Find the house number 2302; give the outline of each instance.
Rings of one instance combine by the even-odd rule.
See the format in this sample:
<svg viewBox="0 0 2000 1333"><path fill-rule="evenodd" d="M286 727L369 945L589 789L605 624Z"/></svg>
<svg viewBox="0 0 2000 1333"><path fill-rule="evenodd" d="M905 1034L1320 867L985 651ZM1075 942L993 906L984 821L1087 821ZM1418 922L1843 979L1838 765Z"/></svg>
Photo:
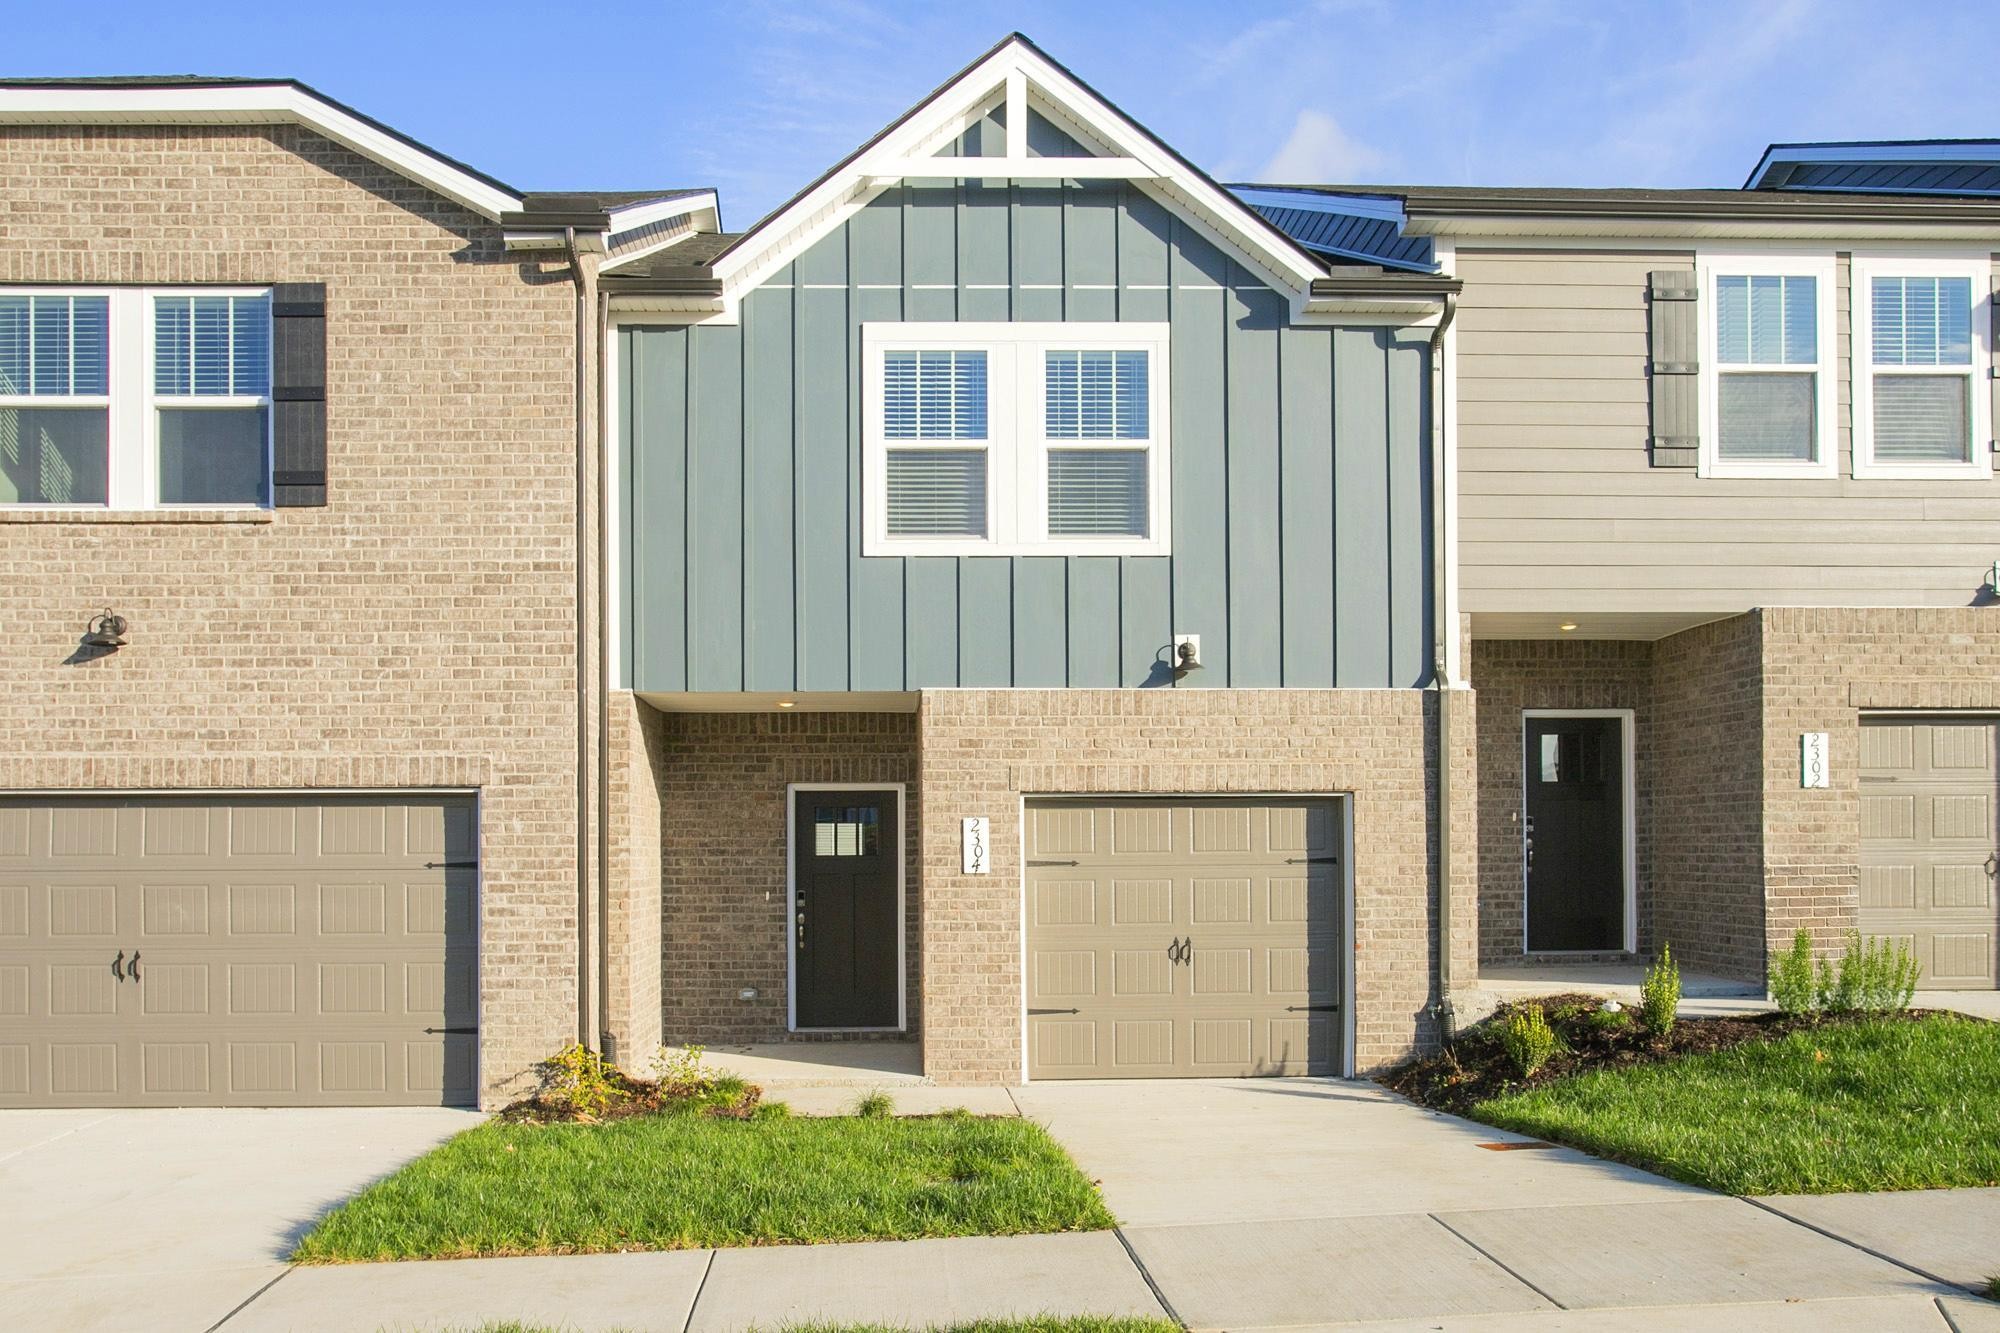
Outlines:
<svg viewBox="0 0 2000 1333"><path fill-rule="evenodd" d="M962 822L963 874L990 874L989 820L985 817L966 817Z"/></svg>
<svg viewBox="0 0 2000 1333"><path fill-rule="evenodd" d="M1828 788L1830 781L1830 765L1828 733L1820 732L1808 732L1801 735L1801 788Z"/></svg>

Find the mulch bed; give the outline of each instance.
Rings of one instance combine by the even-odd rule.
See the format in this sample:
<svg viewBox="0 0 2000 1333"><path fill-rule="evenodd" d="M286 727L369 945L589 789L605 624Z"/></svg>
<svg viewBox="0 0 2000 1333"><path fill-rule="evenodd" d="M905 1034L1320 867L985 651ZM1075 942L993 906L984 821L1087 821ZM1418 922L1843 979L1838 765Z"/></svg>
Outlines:
<svg viewBox="0 0 2000 1333"><path fill-rule="evenodd" d="M714 1118L748 1120L755 1114L763 1092L758 1086L747 1083L724 1085L662 1083L635 1078L614 1070L607 1076L613 1093L608 1105L596 1115L582 1112L560 1096L546 1089L507 1105L498 1114L498 1120L520 1124L599 1123L639 1116L694 1112Z"/></svg>
<svg viewBox="0 0 2000 1333"><path fill-rule="evenodd" d="M1462 1033L1450 1048L1393 1069L1377 1079L1382 1085L1425 1106L1461 1116L1490 1098L1549 1084L1593 1070L1625 1068L1728 1049L1745 1043L1774 1041L1798 1030L1864 1020L1919 1019L1929 1011L1914 1010L1891 1014L1789 1016L1773 1012L1729 1017L1681 1018L1664 1038L1650 1035L1640 1027L1635 1006L1626 1006L1631 1022L1614 1028L1592 1020L1604 1002L1601 996L1569 993L1542 997L1503 1006L1492 1017ZM1498 1038L1507 1016L1526 1003L1538 1003L1566 1048L1531 1078L1520 1077Z"/></svg>

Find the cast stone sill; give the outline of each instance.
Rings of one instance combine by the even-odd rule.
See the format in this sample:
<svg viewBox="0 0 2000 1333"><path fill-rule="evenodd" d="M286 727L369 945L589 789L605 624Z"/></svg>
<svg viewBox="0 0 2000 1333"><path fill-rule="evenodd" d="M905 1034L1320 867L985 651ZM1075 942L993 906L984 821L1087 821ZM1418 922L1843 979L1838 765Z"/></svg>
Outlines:
<svg viewBox="0 0 2000 1333"><path fill-rule="evenodd" d="M267 524L274 521L274 510L250 507L174 508L119 510L89 507L29 506L0 506L0 523L83 524Z"/></svg>

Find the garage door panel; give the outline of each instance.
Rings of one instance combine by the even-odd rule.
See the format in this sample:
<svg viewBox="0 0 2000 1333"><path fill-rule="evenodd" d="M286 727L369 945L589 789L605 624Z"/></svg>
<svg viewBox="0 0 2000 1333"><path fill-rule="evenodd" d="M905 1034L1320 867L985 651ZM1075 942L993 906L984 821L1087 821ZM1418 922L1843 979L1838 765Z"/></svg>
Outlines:
<svg viewBox="0 0 2000 1333"><path fill-rule="evenodd" d="M0 1012L25 1029L25 1040L0 1042L0 1105L370 1105L464 1103L475 1097L477 911L473 805L466 797L11 799L0 811Z"/></svg>
<svg viewBox="0 0 2000 1333"><path fill-rule="evenodd" d="M1031 1077L1141 1077L1333 1072L1338 1066L1342 910L1337 856L1339 820L1334 801L1223 798L1135 799L1031 806L1029 868L1029 1064Z"/></svg>
<svg viewBox="0 0 2000 1333"><path fill-rule="evenodd" d="M1947 989L1991 989L2000 977L1994 942L2000 938L2000 897L1994 890L2000 860L2000 748L1993 719L1866 720L1862 729L1862 801L1859 924L1866 937L1906 942L1922 968L1920 986Z"/></svg>

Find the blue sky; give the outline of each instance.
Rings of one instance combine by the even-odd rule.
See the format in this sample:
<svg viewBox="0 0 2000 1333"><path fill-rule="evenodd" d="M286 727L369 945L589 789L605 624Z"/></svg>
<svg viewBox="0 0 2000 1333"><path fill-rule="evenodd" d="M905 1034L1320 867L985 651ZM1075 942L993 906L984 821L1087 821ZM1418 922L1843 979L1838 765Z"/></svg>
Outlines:
<svg viewBox="0 0 2000 1333"><path fill-rule="evenodd" d="M2000 136L1992 4L1909 0L1660 0L1312 0L1291 5L1180 0L1128 3L841 0L642 4L244 3L216 0L191 8L118 0L71 6L0 0L7 36L0 63L6 74L199 73L292 75L522 189L719 186L726 225L741 228L801 186L1005 33L1017 28L1218 178L1363 183L1736 186L1773 139Z"/></svg>

